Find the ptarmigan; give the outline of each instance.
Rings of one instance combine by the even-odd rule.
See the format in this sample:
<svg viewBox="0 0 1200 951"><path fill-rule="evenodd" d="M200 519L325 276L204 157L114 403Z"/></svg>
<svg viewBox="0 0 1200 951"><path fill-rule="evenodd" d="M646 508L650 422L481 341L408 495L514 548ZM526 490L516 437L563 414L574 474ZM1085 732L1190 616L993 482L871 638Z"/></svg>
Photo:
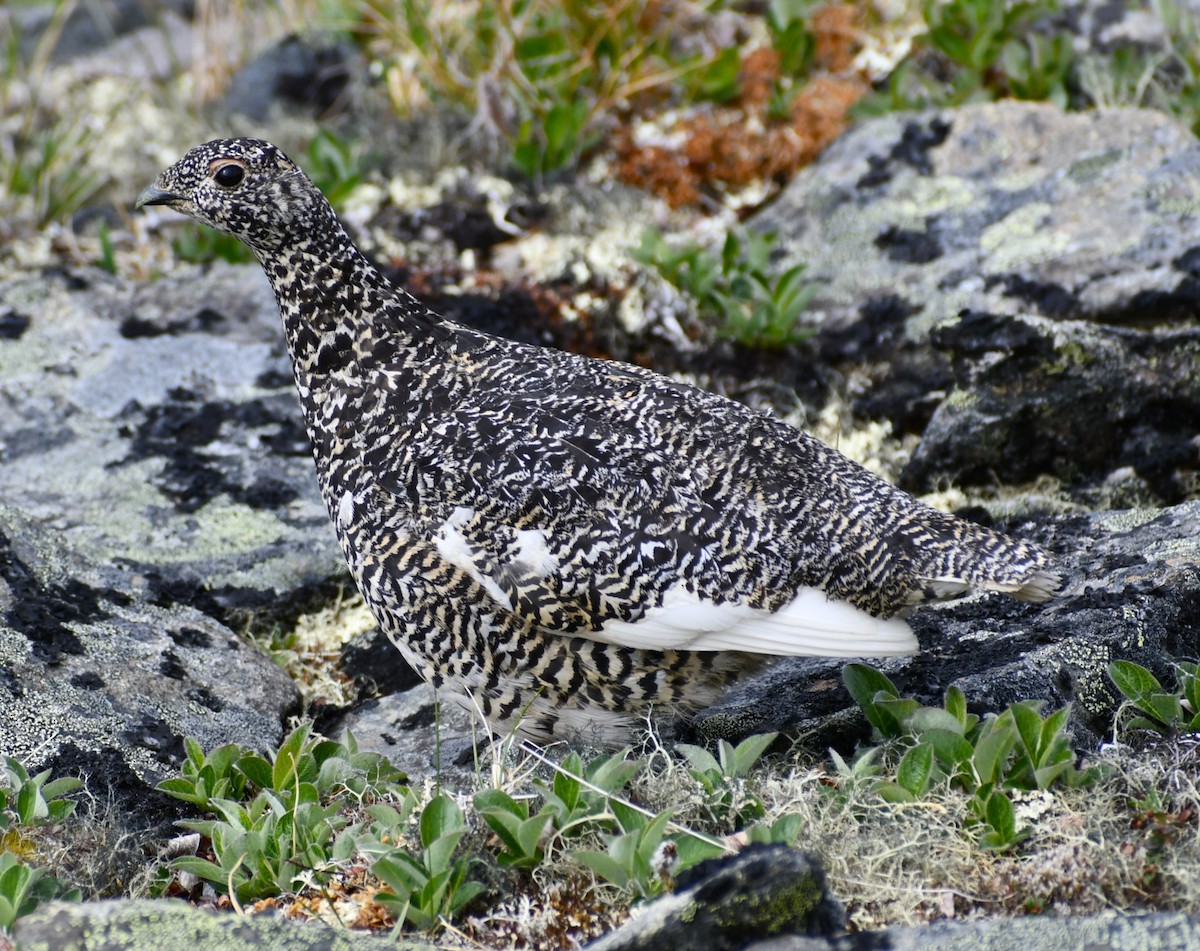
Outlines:
<svg viewBox="0 0 1200 951"><path fill-rule="evenodd" d="M606 744L622 742L651 708L687 713L709 701L758 655L877 656L913 652L918 643L897 612L922 601L980 587L1036 602L1048 599L1059 583L1043 550L925 506L803 432L729 400L636 367L505 341L446 320L388 281L357 250L319 190L279 149L259 139L215 140L191 150L142 193L137 205L165 205L246 242L265 269L278 302L323 495L351 573L382 629L427 681L458 696L496 732L514 728L531 739L576 735Z"/></svg>

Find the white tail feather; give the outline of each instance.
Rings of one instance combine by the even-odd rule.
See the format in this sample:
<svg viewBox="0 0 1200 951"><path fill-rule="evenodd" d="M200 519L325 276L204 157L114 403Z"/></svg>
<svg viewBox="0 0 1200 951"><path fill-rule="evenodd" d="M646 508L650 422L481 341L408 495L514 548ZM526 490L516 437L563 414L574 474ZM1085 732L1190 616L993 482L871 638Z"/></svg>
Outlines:
<svg viewBox="0 0 1200 951"><path fill-rule="evenodd" d="M637 622L610 621L600 630L586 634L593 639L630 648L658 650L740 651L773 655L868 657L912 653L919 647L909 626L899 618L879 619L846 602L830 599L825 593L813 588L802 588L791 602L773 613L742 603L717 603L701 598L679 585L668 592L662 605L653 609Z"/></svg>

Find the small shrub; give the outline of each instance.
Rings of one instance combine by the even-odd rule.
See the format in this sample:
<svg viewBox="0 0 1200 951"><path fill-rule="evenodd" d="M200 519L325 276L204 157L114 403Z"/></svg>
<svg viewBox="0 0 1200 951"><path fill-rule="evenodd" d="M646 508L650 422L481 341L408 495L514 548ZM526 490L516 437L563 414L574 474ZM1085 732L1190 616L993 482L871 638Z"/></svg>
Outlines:
<svg viewBox="0 0 1200 951"><path fill-rule="evenodd" d="M770 276L770 264L775 248L775 234L746 233L740 236L731 231L727 236L718 259L694 242L670 243L656 229L649 229L643 235L640 245L632 252L635 260L653 267L665 280L695 299L701 313L712 312L717 316L717 334L748 346L781 347L806 339L809 333L798 326L798 318L816 293L817 286L804 280L804 265L797 265L774 277Z"/></svg>
<svg viewBox="0 0 1200 951"><path fill-rule="evenodd" d="M10 931L18 919L34 911L41 902L57 899L75 901L80 899L80 892L42 870L23 863L12 852L0 851L0 934Z"/></svg>
<svg viewBox="0 0 1200 951"><path fill-rule="evenodd" d="M1108 675L1135 713L1118 719L1124 729L1152 731L1167 736L1180 732L1200 732L1200 668L1194 663L1181 662L1176 665L1176 687L1169 692L1149 670L1133 662L1118 660L1108 666Z"/></svg>
<svg viewBox="0 0 1200 951"><path fill-rule="evenodd" d="M419 822L419 831L422 848L420 855L414 855L400 848L391 849L378 856L372 866L373 873L393 891L378 893L374 899L400 922L407 922L419 929L430 930L441 923L454 920L485 889L482 884L468 879L471 861L468 855L453 855L467 828L462 812L450 797L442 794L431 800L422 811Z"/></svg>
<svg viewBox="0 0 1200 951"><path fill-rule="evenodd" d="M388 796L408 797L404 776L379 754L359 751L351 735L344 744L311 735L308 724L291 732L271 759L233 743L207 753L192 739L185 742L187 756L180 775L161 782L158 788L217 817L180 823L208 838L213 857L181 856L171 862L169 868L190 873L243 901L276 895L326 881L332 869L352 854L362 830L349 822L349 811Z"/></svg>
<svg viewBox="0 0 1200 951"><path fill-rule="evenodd" d="M982 719L968 712L965 697L957 687L948 688L943 707L925 707L912 698L903 698L886 675L862 664L848 664L842 674L848 690L873 727L876 736L903 751L890 779L876 773L873 761L864 776L870 777L878 794L888 801L910 803L920 800L934 784L947 783L971 794L966 828L976 833L981 846L998 851L1014 847L1028 832L1016 827L1012 802L1006 791L1045 790L1059 782L1072 786L1085 785L1098 777L1098 769L1076 769L1074 752L1065 733L1069 706L1042 717L1039 701L1013 702L1005 712Z"/></svg>
<svg viewBox="0 0 1200 951"><path fill-rule="evenodd" d="M83 786L79 778L67 777L50 780L50 769L31 776L22 764L13 757L4 757L0 772L0 934L10 931L17 919L33 911L41 902L54 899L79 900L80 892L41 869L22 861L18 853L31 853L37 849L26 841L22 831L59 823L74 813L77 803L64 797Z"/></svg>
<svg viewBox="0 0 1200 951"><path fill-rule="evenodd" d="M50 770L45 770L31 777L21 763L12 757L4 757L0 773L0 831L17 826L29 827L60 822L74 812L77 803L64 797L82 786L82 781L73 777L64 777L50 781Z"/></svg>
<svg viewBox="0 0 1200 951"><path fill-rule="evenodd" d="M701 747L681 743L677 748L691 765L690 773L704 792L707 807L714 822L725 831L732 832L764 817L765 811L762 801L748 788L746 777L761 756L777 737L776 732L749 736L735 747L723 739L719 741L717 757Z"/></svg>

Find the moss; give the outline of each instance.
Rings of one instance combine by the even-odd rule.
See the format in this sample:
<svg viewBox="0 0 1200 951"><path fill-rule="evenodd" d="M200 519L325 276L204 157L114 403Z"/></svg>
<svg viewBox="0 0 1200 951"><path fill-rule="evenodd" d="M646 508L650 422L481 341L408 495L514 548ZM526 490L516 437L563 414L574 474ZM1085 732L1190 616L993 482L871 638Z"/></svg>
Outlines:
<svg viewBox="0 0 1200 951"><path fill-rule="evenodd" d="M949 393L942 404L947 410L966 411L975 408L979 402L979 397L977 393L970 391L956 388Z"/></svg>
<svg viewBox="0 0 1200 951"><path fill-rule="evenodd" d="M798 877L781 888L773 888L767 893L751 891L730 896L711 918L713 924L722 929L743 929L752 923L756 934L771 935L802 929L804 921L820 904L824 896L820 885L809 875Z"/></svg>

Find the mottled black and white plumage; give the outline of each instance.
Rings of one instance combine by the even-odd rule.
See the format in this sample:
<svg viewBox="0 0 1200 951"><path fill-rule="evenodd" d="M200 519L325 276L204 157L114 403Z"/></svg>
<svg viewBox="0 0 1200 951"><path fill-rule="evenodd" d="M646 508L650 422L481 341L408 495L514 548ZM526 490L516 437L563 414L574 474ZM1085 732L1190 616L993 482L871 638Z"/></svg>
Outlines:
<svg viewBox="0 0 1200 951"><path fill-rule="evenodd" d="M244 241L258 256L277 296L323 496L353 576L382 628L425 679L463 697L496 731L514 727L533 738L579 734L608 743L621 741L651 707L688 711L707 702L757 655L879 656L916 650L911 630L894 614L921 601L980 587L1040 602L1059 584L1041 549L929 508L810 436L731 401L639 368L508 342L443 319L383 277L356 249L317 188L280 150L261 140L211 141L190 151L139 197L138 205L166 205Z"/></svg>

